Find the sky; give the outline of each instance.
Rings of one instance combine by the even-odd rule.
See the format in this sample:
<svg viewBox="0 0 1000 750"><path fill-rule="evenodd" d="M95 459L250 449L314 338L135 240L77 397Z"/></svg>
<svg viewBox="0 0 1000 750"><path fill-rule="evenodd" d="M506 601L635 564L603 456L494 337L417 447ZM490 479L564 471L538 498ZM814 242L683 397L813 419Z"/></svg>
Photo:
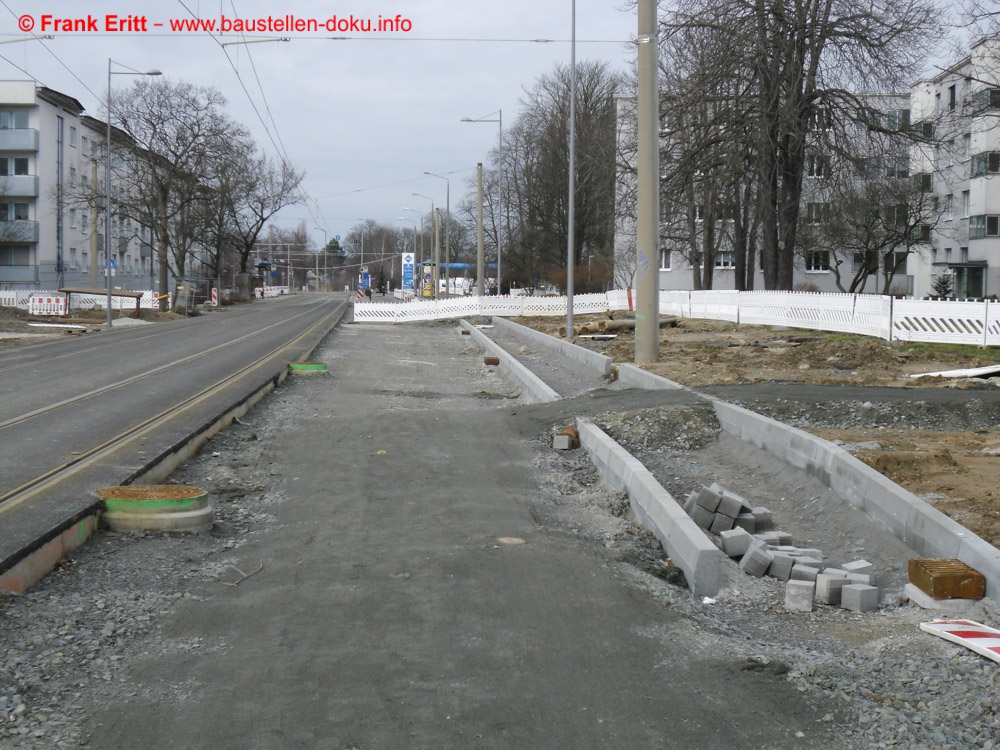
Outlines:
<svg viewBox="0 0 1000 750"><path fill-rule="evenodd" d="M501 109L504 130L515 122L524 88L560 64L570 64L573 2L565 0L165 0L0 0L0 42L28 37L29 41L0 44L0 80L30 80L78 99L92 116L103 118L111 58L113 88L128 87L134 78L118 72L160 70L167 79L218 88L228 100L226 113L249 128L261 150L274 157L282 153L305 174L306 204L282 210L275 223L288 228L304 221L317 248L366 218L406 228L421 220L404 206L427 214L432 201L412 193L427 194L444 210L448 182L423 174L430 171L449 179L453 212L479 162L488 162L488 151L498 143L499 122L463 123L462 118L496 120ZM576 0L576 60L607 60L615 70L628 70L637 26L635 8L626 0ZM232 27L255 19L270 24L256 32L218 31L224 21ZM197 20L216 23L216 31L176 29L176 25ZM280 30L279 23L309 24L314 19L318 30ZM39 41L29 37L51 34L55 38Z"/></svg>

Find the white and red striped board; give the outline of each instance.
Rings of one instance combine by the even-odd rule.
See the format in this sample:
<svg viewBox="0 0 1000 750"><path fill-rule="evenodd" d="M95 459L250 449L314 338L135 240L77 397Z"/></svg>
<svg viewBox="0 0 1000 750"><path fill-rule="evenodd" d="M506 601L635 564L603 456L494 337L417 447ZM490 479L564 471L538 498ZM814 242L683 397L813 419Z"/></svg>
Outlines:
<svg viewBox="0 0 1000 750"><path fill-rule="evenodd" d="M66 297L57 295L43 295L35 294L30 297L29 302L28 311L30 315L67 315Z"/></svg>
<svg viewBox="0 0 1000 750"><path fill-rule="evenodd" d="M936 620L931 622L919 624L921 630L965 647L1000 664L1000 630L969 620Z"/></svg>

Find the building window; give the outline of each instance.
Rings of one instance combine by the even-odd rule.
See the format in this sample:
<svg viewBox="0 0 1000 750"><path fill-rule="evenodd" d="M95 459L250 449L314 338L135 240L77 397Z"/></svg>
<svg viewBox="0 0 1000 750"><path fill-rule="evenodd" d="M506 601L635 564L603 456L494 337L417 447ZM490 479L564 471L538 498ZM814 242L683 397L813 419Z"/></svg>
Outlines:
<svg viewBox="0 0 1000 750"><path fill-rule="evenodd" d="M828 172L828 167L826 157L820 154L810 154L805 157L805 176L815 178L822 178L826 176Z"/></svg>
<svg viewBox="0 0 1000 750"><path fill-rule="evenodd" d="M29 159L26 157L0 157L0 176L25 175L29 175Z"/></svg>
<svg viewBox="0 0 1000 750"><path fill-rule="evenodd" d="M26 266L30 265L31 249L27 246L5 246L0 248L0 266Z"/></svg>
<svg viewBox="0 0 1000 750"><path fill-rule="evenodd" d="M947 263L951 263L952 261L952 248L948 247L950 248L945 248L945 262Z"/></svg>
<svg viewBox="0 0 1000 750"><path fill-rule="evenodd" d="M961 156L963 160L969 159L971 152L971 134L965 134L963 137L963 148Z"/></svg>
<svg viewBox="0 0 1000 750"><path fill-rule="evenodd" d="M909 209L905 203L887 205L885 212L886 224L891 227L905 227L909 219Z"/></svg>
<svg viewBox="0 0 1000 750"><path fill-rule="evenodd" d="M89 214L84 211L81 215L81 231L86 234L89 230Z"/></svg>
<svg viewBox="0 0 1000 750"><path fill-rule="evenodd" d="M70 227L74 229L77 225L77 209L70 209L69 214Z"/></svg>
<svg viewBox="0 0 1000 750"><path fill-rule="evenodd" d="M1000 173L1000 152L983 152L973 156L970 172L970 177L976 177L988 174Z"/></svg>
<svg viewBox="0 0 1000 750"><path fill-rule="evenodd" d="M71 186L76 185L77 181L77 171L75 167L71 167L69 173L69 182Z"/></svg>
<svg viewBox="0 0 1000 750"><path fill-rule="evenodd" d="M807 203L807 221L811 224L819 224L827 222L829 219L830 203Z"/></svg>
<svg viewBox="0 0 1000 750"><path fill-rule="evenodd" d="M806 261L806 272L819 272L828 270L829 262L829 251L811 251L807 254Z"/></svg>
<svg viewBox="0 0 1000 750"><path fill-rule="evenodd" d="M967 190L962 192L962 203L961 210L962 208L961 218L968 218L970 214L970 191Z"/></svg>
<svg viewBox="0 0 1000 750"><path fill-rule="evenodd" d="M942 219L948 221L952 220L953 216L953 194L949 194L944 197L944 203L942 213Z"/></svg>
<svg viewBox="0 0 1000 750"><path fill-rule="evenodd" d="M670 270L671 266L671 251L668 249L660 249L660 261L659 268L665 270ZM145 240L145 228L143 228L142 235L142 239Z"/></svg>
<svg viewBox="0 0 1000 750"><path fill-rule="evenodd" d="M0 129L26 129L29 127L28 122L28 111L0 111Z"/></svg>
<svg viewBox="0 0 1000 750"><path fill-rule="evenodd" d="M948 92L948 107L949 111L954 111L956 107L957 98L956 89L956 85L953 84L949 87Z"/></svg>
<svg viewBox="0 0 1000 750"><path fill-rule="evenodd" d="M978 215L970 217L969 223L969 239L980 239L986 237L995 237L1000 236L1000 215Z"/></svg>
<svg viewBox="0 0 1000 750"><path fill-rule="evenodd" d="M895 109L887 111L886 120L887 128L896 131L902 131L910 129L910 109Z"/></svg>
<svg viewBox="0 0 1000 750"><path fill-rule="evenodd" d="M71 270L78 270L77 248L71 246L70 251L70 266Z"/></svg>
<svg viewBox="0 0 1000 750"><path fill-rule="evenodd" d="M979 112L990 110L1000 109L1000 89L984 89L973 94L971 98L974 111Z"/></svg>
<svg viewBox="0 0 1000 750"><path fill-rule="evenodd" d="M70 126L70 147L77 147L77 131L74 126Z"/></svg>
<svg viewBox="0 0 1000 750"><path fill-rule="evenodd" d="M937 260L938 252L936 247L932 247L931 250L931 263L933 264L937 262Z"/></svg>
<svg viewBox="0 0 1000 750"><path fill-rule="evenodd" d="M909 155L900 155L898 156L889 158L886 163L886 175L891 178L904 178L909 176Z"/></svg>
<svg viewBox="0 0 1000 750"><path fill-rule="evenodd" d="M969 249L966 245L966 247L960 247L960 263L969 263Z"/></svg>
<svg viewBox="0 0 1000 750"><path fill-rule="evenodd" d="M89 147L89 139L85 136L81 136L81 154L85 156L90 156Z"/></svg>
<svg viewBox="0 0 1000 750"><path fill-rule="evenodd" d="M30 205L25 202L2 202L0 205L0 222L19 221L25 221L30 220Z"/></svg>
<svg viewBox="0 0 1000 750"><path fill-rule="evenodd" d="M89 272L88 257L88 252L81 252L81 272L85 274Z"/></svg>
<svg viewBox="0 0 1000 750"><path fill-rule="evenodd" d="M908 253L904 251L902 252L894 252L891 257L892 269L895 273L905 272Z"/></svg>
<svg viewBox="0 0 1000 750"><path fill-rule="evenodd" d="M716 253L715 258L714 267L718 269L730 269L735 268L735 256L733 251L721 251Z"/></svg>

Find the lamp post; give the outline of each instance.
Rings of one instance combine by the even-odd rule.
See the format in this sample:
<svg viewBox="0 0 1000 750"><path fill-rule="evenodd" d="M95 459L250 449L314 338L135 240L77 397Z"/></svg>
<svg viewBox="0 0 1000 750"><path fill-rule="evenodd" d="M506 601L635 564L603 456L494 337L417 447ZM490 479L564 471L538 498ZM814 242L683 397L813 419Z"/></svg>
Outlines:
<svg viewBox="0 0 1000 750"><path fill-rule="evenodd" d="M420 246L418 251L416 244L416 235L415 238L415 245L414 250L416 254L417 252L418 264L423 258L423 214L418 210L406 207L403 207L402 211L417 213L420 219ZM416 234L416 224L414 224L414 225Z"/></svg>
<svg viewBox="0 0 1000 750"><path fill-rule="evenodd" d="M503 144L502 135L502 108L496 112L486 115L480 118L472 118L466 117L461 119L461 122L472 123L491 123L496 122L499 126L499 144L498 149L500 168L500 196L501 204L504 204L503 194L504 178ZM498 232L497 241L497 294L499 295L501 291L501 244ZM497 119L491 119L493 114L497 115ZM509 235L509 227L507 227Z"/></svg>
<svg viewBox="0 0 1000 750"><path fill-rule="evenodd" d="M440 252L437 233L435 231L434 252L434 263L432 272L433 294L434 299L438 299L439 295L439 270ZM436 216L434 206L434 200L429 196L417 193L413 193L414 196L423 197L431 201L431 207L432 219L435 223L436 228Z"/></svg>
<svg viewBox="0 0 1000 750"><path fill-rule="evenodd" d="M125 71L112 71L113 60L108 57L107 108L105 198L105 271L107 290L107 329L111 329L112 325L111 240L111 165L112 105L111 75L158 76L162 75L161 71L154 69L144 72L137 71L132 69Z"/></svg>
<svg viewBox="0 0 1000 750"><path fill-rule="evenodd" d="M424 175L433 176L446 181L446 221L445 244L445 279L446 283L445 287L446 293L446 298L450 293L450 273L449 269L450 261L450 180L446 177L425 171Z"/></svg>

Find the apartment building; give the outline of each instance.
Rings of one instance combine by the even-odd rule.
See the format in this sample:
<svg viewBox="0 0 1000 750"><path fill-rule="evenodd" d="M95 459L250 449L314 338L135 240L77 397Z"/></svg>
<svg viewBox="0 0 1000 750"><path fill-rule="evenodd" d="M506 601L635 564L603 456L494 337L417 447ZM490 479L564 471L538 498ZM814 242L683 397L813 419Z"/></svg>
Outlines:
<svg viewBox="0 0 1000 750"><path fill-rule="evenodd" d="M64 286L104 288L104 218L103 205L106 125L85 113L82 104L73 97L37 85L32 81L0 81L0 288L52 290ZM113 283L123 288L150 287L150 234L147 228L113 212L110 246L115 263Z"/></svg>
<svg viewBox="0 0 1000 750"><path fill-rule="evenodd" d="M908 259L908 274L913 277L913 293L915 297L931 296L938 277L951 276L952 295L960 299L975 299L1000 294L1000 38L986 38L973 45L969 56L935 77L915 83L911 91L911 115L933 138L931 143L914 147L912 161L915 170L929 176L941 210L926 247Z"/></svg>
<svg viewBox="0 0 1000 750"><path fill-rule="evenodd" d="M891 292L921 298L937 295L939 277L949 276L952 297L974 299L1000 294L1000 38L986 38L973 45L969 56L932 78L917 81L906 94L870 97L870 120L853 123L858 157L871 145L871 126L890 139L893 131L918 139L895 153L882 142L882 154L872 158L873 170L864 175L857 173L859 158L852 168L818 152L807 157L799 222L800 238L794 276L796 287L827 292L840 291L860 273L856 291L879 293L888 285ZM836 212L834 178L850 168L858 179L907 180L916 188L906 204L889 202L871 208L888 217L883 228L891 231L893 222L906 227L905 238L897 247L883 248L874 261L858 248L817 241L823 224ZM661 290L694 289L692 258L699 262L701 256L665 238L659 252ZM619 175L618 201L626 210L619 213L615 239L615 255L627 266L630 252L634 256L634 214L627 209L635 181ZM630 138L634 141L635 98L623 97L618 100L619 159L628 162ZM723 240L713 258L712 287L718 289L734 289L733 255ZM691 237L705 231L703 207L673 206L666 195L660 212L689 212ZM764 288L760 265L755 270L755 288ZM714 226L716 236L725 238L727 226ZM661 214L661 227L671 219Z"/></svg>

